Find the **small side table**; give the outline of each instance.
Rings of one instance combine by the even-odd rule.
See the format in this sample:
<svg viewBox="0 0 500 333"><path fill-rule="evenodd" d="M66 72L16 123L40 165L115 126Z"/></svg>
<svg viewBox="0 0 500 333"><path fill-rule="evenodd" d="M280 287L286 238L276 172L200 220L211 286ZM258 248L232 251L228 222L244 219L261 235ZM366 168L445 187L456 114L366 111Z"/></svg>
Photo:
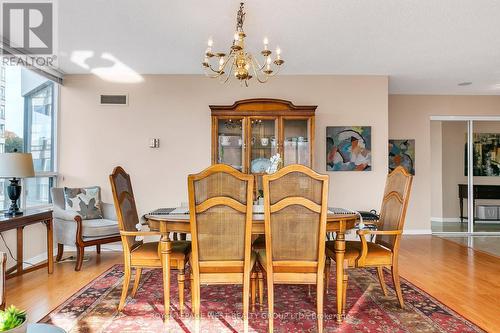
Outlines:
<svg viewBox="0 0 500 333"><path fill-rule="evenodd" d="M23 215L13 216L7 216L2 212L0 215L0 232L16 229L17 231L17 264L14 266L6 270L6 278L8 279L12 277L21 275L28 272L45 267L47 267L49 275L53 273L53 224L52 220L53 218L51 209L45 209L43 210L27 210L23 211ZM24 259L23 254L23 228L31 224L41 223L45 225L47 230L47 249L48 259L47 261L26 269L23 268L23 263Z"/></svg>
<svg viewBox="0 0 500 333"><path fill-rule="evenodd" d="M59 327L47 324L41 324L37 323L35 324L28 324L27 331L27 333L66 333L66 331Z"/></svg>

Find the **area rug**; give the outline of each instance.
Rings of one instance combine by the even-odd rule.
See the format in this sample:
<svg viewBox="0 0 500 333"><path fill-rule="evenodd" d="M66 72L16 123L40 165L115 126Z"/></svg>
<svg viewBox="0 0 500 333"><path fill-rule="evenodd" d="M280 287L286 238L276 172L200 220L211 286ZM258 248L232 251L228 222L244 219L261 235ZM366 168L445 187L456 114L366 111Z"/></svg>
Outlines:
<svg viewBox="0 0 500 333"><path fill-rule="evenodd" d="M98 333L132 332L139 333L175 332L221 332L244 332L241 316L242 306L242 289L238 286L201 286L201 305L202 319L199 327L195 327L195 322L190 314L191 307L189 281L186 287L184 316L179 315L176 272L172 272L171 305L171 319L164 323L162 319L163 309L163 296L161 270L145 270L135 299L129 297L124 311L120 313L116 311L120 296L123 276L123 266L115 265L90 283L40 321L64 328L69 333ZM326 295L324 313L325 332L455 332L484 332L480 328L465 319L407 281L402 279L402 289L406 305L406 309L399 309L389 274L385 274L390 295L386 297L382 294L375 270L354 269L349 271L349 282L347 294L347 312L344 322L339 325L335 319L336 309L334 273L330 282L330 293ZM275 332L316 332L315 303L315 291L312 287L309 295L308 286L292 285L277 285L275 289ZM266 306L260 312L257 305L256 311L250 313L249 324L249 332L267 332ZM264 303L268 302L265 296Z"/></svg>

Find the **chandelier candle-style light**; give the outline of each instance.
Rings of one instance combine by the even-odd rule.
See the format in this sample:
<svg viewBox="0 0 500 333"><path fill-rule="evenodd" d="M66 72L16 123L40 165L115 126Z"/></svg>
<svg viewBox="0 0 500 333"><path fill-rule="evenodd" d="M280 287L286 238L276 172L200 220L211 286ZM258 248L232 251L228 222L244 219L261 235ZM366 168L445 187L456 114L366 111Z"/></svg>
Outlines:
<svg viewBox="0 0 500 333"><path fill-rule="evenodd" d="M208 47L206 50L203 65L206 75L212 78L218 78L225 83L233 76L240 81L241 85L245 84L248 88L248 81L254 76L259 82L263 83L267 82L269 78L276 75L285 61L281 59L281 51L279 47L276 48L274 61L272 58L272 52L269 48L268 38L264 38L264 49L260 52L263 57L263 61L262 66L259 62L252 54L245 49L245 40L246 34L244 33L243 26L245 16L244 7L244 3L240 3L240 7L237 14L237 23L233 43L228 54L221 52L212 52L213 42L212 38L208 40ZM210 62L215 62L214 67Z"/></svg>

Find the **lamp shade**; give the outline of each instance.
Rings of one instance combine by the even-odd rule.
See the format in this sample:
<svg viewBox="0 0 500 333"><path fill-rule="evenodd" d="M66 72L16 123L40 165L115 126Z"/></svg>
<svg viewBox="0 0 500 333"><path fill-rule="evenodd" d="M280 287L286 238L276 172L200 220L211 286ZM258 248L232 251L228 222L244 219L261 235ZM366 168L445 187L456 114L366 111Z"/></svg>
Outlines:
<svg viewBox="0 0 500 333"><path fill-rule="evenodd" d="M34 177L35 175L33 164L32 153L4 153L0 155L0 178L21 178Z"/></svg>

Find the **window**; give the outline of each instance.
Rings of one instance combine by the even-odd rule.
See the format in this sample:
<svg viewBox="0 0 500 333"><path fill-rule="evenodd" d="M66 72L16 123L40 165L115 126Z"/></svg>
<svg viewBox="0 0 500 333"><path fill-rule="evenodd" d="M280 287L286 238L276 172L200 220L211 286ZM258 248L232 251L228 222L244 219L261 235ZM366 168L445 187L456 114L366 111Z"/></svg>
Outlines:
<svg viewBox="0 0 500 333"><path fill-rule="evenodd" d="M33 156L34 166L36 172L50 172L54 171L53 160L53 146L52 142L53 130L53 120L54 120L52 108L53 104L53 93L54 83L50 82L39 87L35 90L25 95L25 143L26 151L31 152Z"/></svg>
<svg viewBox="0 0 500 333"><path fill-rule="evenodd" d="M36 177L23 180L23 193L21 199L21 207L28 207L45 206L51 204L50 189L55 186L57 173L55 159L56 154L55 150L56 144L55 129L56 107L58 84L51 81L27 69L17 66L5 66L5 80L0 83L5 100L0 102L0 151L11 152L15 151L32 153ZM10 204L6 190L9 180L0 180L0 209L7 209Z"/></svg>

